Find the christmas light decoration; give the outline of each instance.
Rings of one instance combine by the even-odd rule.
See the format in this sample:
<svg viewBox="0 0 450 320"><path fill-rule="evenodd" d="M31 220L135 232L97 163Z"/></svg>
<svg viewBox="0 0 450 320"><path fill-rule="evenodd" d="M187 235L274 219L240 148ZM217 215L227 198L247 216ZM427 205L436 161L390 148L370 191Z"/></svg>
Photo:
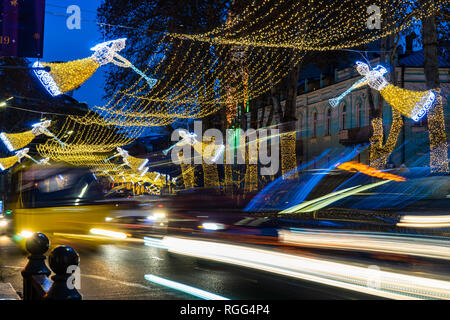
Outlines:
<svg viewBox="0 0 450 320"><path fill-rule="evenodd" d="M147 93L141 94L147 86L138 87L139 81L130 86L129 90L117 92L104 107L94 107L94 111L89 112L85 117L69 116L59 132L56 136L64 141L69 146L64 150L50 141L38 146L39 153L44 157L49 157L57 161L65 161L75 165L97 166L101 164L102 153L109 153L118 146L129 144L143 132L143 127L168 125L179 118L195 118L205 116L215 111L229 101L199 101L187 100L182 96L190 95L195 91L196 95L195 83L199 84L198 79L192 79L193 85L186 90L181 90L179 95L172 92L170 100L165 92L167 85L160 83L152 92L153 98L148 98ZM280 79L289 70L288 66L289 62L280 54L272 61L277 63L276 67L268 69L260 62L271 63L270 57L263 53L263 49L256 52L261 55L257 60L259 67L255 69L255 73L262 75L253 79L269 88L264 76L270 76L273 84ZM221 68L217 67L217 76L223 75L228 76L228 62ZM121 126L126 134L122 135L114 134L114 126ZM187 78L196 74L202 70L187 69L186 74ZM249 93L247 99L251 98L250 92L258 92L258 86L249 86ZM176 82L175 88L184 86L183 82ZM67 132L77 132L76 135L67 136ZM207 84L206 91L212 90L211 86ZM290 54L293 60L297 57L302 57ZM223 54L227 53L226 48L222 48ZM276 76L273 72L282 69ZM156 72L161 65L158 65L153 72ZM191 80L182 80L185 84ZM176 66L182 71L182 66ZM162 94L161 99L156 97Z"/></svg>
<svg viewBox="0 0 450 320"><path fill-rule="evenodd" d="M126 44L126 38L122 38L114 40L105 42L98 44L91 49L91 51L95 51L92 57L100 66L110 63L112 63L117 66L125 68L130 68L132 69L147 81L150 89L156 84L157 80L152 78L150 78L132 64L130 61L118 54L121 50L125 48Z"/></svg>
<svg viewBox="0 0 450 320"><path fill-rule="evenodd" d="M431 89L424 92L418 91L414 91L400 88L388 83L384 77L387 71L384 67L379 65L372 69L365 63L358 61L356 64L356 69L363 77L337 98L330 99L329 102L332 107L336 107L343 98L350 92L355 89L367 84L372 88L380 92L382 96L391 107L399 112L415 121L419 121L427 112L432 106L436 99L436 95Z"/></svg>
<svg viewBox="0 0 450 320"><path fill-rule="evenodd" d="M383 75L387 73L387 69L380 65L377 66L370 72L369 66L363 62L357 61L356 64L356 68L359 73L364 76L356 82L348 89L339 96L335 98L329 100L329 104L333 107L338 106L345 96L354 90L358 88L368 84L370 82L372 87L379 91L389 84L387 82L384 78Z"/></svg>
<svg viewBox="0 0 450 320"><path fill-rule="evenodd" d="M31 131L27 131L22 133L11 134L3 133L5 132L0 133L0 138L7 147L9 151L17 150L22 148L29 144L37 135L44 134L55 139L59 143L60 143L63 148L66 145L53 135L47 128L51 125L51 121L49 120L41 122L32 125L33 129Z"/></svg>
<svg viewBox="0 0 450 320"><path fill-rule="evenodd" d="M281 166L283 178L284 179L286 174L296 168L297 164L296 163L296 131L288 132L280 134L281 155ZM296 178L298 174L294 174L289 176L289 178Z"/></svg>
<svg viewBox="0 0 450 320"><path fill-rule="evenodd" d="M123 158L123 163L114 169L116 170L124 166L127 166L134 170L140 172L142 176L143 175L148 171L148 167L144 168L146 164L147 164L149 160L147 159L142 159L134 157L129 155L128 151L125 150L120 147L116 147L117 153L104 160L106 162L110 160L115 157L120 156Z"/></svg>
<svg viewBox="0 0 450 320"><path fill-rule="evenodd" d="M46 89L52 96L56 96L66 92L74 90L80 86L94 74L98 67L106 64L111 63L124 68L131 68L147 81L150 88L158 81L155 79L151 79L138 69L129 61L117 53L125 48L125 38L114 40L101 43L90 49L95 52L90 57L78 60L60 63L41 63L37 61L33 64L34 72L37 77ZM43 69L48 66L51 70L48 72Z"/></svg>
<svg viewBox="0 0 450 320"><path fill-rule="evenodd" d="M127 166L128 166L133 169L138 171L141 172L143 171L145 166L148 162L150 160L146 159L142 159L130 156L127 156L129 157L123 159Z"/></svg>
<svg viewBox="0 0 450 320"><path fill-rule="evenodd" d="M377 169L383 169L387 162L388 158L395 148L400 131L403 126L403 121L400 113L393 109L392 114L393 119L388 137L386 143L383 143L384 139L383 127L382 122L382 118L374 118L372 121L373 134L370 140L370 151L369 158L371 166Z"/></svg>
<svg viewBox="0 0 450 320"><path fill-rule="evenodd" d="M386 102L398 111L404 115L412 119L417 122L424 116L433 105L436 99L436 94L431 90L423 92L417 91L413 91L397 87L393 85L389 84L380 92Z"/></svg>
<svg viewBox="0 0 450 320"><path fill-rule="evenodd" d="M225 146L222 144L220 145L219 145L214 153L211 157L211 161L215 163L223 156L225 150Z"/></svg>
<svg viewBox="0 0 450 320"><path fill-rule="evenodd" d="M250 144L246 144L246 170L244 178L245 183L244 188L244 193L249 193L254 192L258 190L258 164L257 166L258 160L258 154L257 150L259 146L259 138L254 142L256 146L252 153L251 149Z"/></svg>
<svg viewBox="0 0 450 320"><path fill-rule="evenodd" d="M193 147L203 158L215 163L218 161L223 154L225 150L225 146L222 144L216 146L212 140L209 143L197 141L197 134L188 132L184 130L180 130L179 134L182 139L175 144L168 148L162 151L165 156L166 154L176 146L180 147L184 145L189 145Z"/></svg>
<svg viewBox="0 0 450 320"><path fill-rule="evenodd" d="M39 164L44 165L50 165L49 160L51 159L48 157L46 158L42 158L44 159L39 160Z"/></svg>
<svg viewBox="0 0 450 320"><path fill-rule="evenodd" d="M163 154L166 155L167 155L169 151L173 149L175 146L180 147L184 145L188 144L192 146L198 143L197 136L197 134L188 132L183 130L179 130L179 135L182 139L175 144L168 148L164 150L163 149Z"/></svg>
<svg viewBox="0 0 450 320"><path fill-rule="evenodd" d="M325 50L349 47L369 42L410 26L413 17L418 18L434 15L437 6L431 1L425 1L418 4L404 0L395 0L388 6L381 6L381 15L388 16L388 8L405 17L404 21L392 19L383 24L383 29L367 32L366 20L353 12L366 12L367 3L358 0L343 4L338 2L312 4L308 2L308 10L301 10L305 1L283 1L271 3L266 0L257 0L224 25L205 34L184 34L166 33L158 35L160 52L150 57L150 61L146 61L147 67L143 72L117 53L125 46L125 39L109 41L94 47L92 56L76 63L56 65L40 64L51 68L48 74L60 92L78 86L101 64L111 63L132 69L142 77L126 89L116 92L105 106L96 106L85 116L69 116L55 136L66 144L66 149L50 140L37 148L41 156L78 165L85 165L95 167L105 165L104 160L116 147L131 143L144 132L145 127L167 125L179 119L194 119L204 117L228 105L233 106L244 103L260 95L279 83L304 56L304 50ZM150 74L164 74L164 78L155 81L147 77L149 65L152 69ZM77 72L82 65L86 65L86 71ZM226 94L229 87L233 88L232 94ZM106 164L107 168L114 169L113 164ZM117 134L116 126L120 128L122 134ZM43 78L45 73L36 70ZM67 132L77 133L67 137ZM57 92L50 84L50 91ZM71 75L64 78L57 75ZM427 107L427 97L423 103Z"/></svg>
<svg viewBox="0 0 450 320"><path fill-rule="evenodd" d="M120 156L125 159L128 157L129 157L129 155L128 151L125 150L120 147L117 147L117 153L116 153L110 157L104 160L104 162L106 162L118 156Z"/></svg>
<svg viewBox="0 0 450 320"><path fill-rule="evenodd" d="M41 83L45 88L52 96L56 96L62 94L58 86L53 78L50 74L50 73L44 70L44 66L38 61L37 61L32 65L35 74Z"/></svg>
<svg viewBox="0 0 450 320"><path fill-rule="evenodd" d="M195 180L194 176L195 166L188 164L186 163L188 163L184 158L183 152L180 152L177 154L177 158L181 168L183 181L185 188L185 189L189 189L195 187Z"/></svg>
<svg viewBox="0 0 450 320"><path fill-rule="evenodd" d="M208 164L204 162L202 164L203 173L203 177L204 181L203 186L206 188L215 188L220 186L220 184L217 165L215 164Z"/></svg>
<svg viewBox="0 0 450 320"><path fill-rule="evenodd" d="M248 193L254 192L258 190L258 169L256 164L248 164L247 166L246 164L245 183L245 192Z"/></svg>
<svg viewBox="0 0 450 320"><path fill-rule="evenodd" d="M35 133L34 135L32 131L27 131L27 132L12 134L0 133L0 138L10 152L24 147L30 143L35 137Z"/></svg>
<svg viewBox="0 0 450 320"><path fill-rule="evenodd" d="M430 167L432 172L449 173L448 148L447 136L446 131L445 124L444 111L442 103L442 97L437 90L438 96L437 101L434 106L429 112L427 118L429 131L430 145Z"/></svg>
<svg viewBox="0 0 450 320"><path fill-rule="evenodd" d="M367 1L357 0L351 2L334 2L286 1L255 0L241 12L228 19L226 24L203 34L173 34L179 38L225 45L235 45L274 48L280 47L307 50L335 50L341 48L355 47L399 32L410 26L417 19L433 15L439 8L439 4L432 1L424 1L419 3L409 0L396 0L390 1L387 7L383 1L373 1L380 9L380 17L390 17L390 19L383 19L382 27L367 33L369 14L365 16L354 12L367 13ZM403 17L400 21L393 18L393 11L396 16Z"/></svg>
<svg viewBox="0 0 450 320"><path fill-rule="evenodd" d="M13 166L17 163L20 163L22 158L24 157L28 158L34 162L38 164L42 164L41 163L30 156L28 155L29 149L30 148L24 148L24 149L17 151L15 155L10 157L4 158L0 158L0 170L4 171L4 170L8 169Z"/></svg>
<svg viewBox="0 0 450 320"><path fill-rule="evenodd" d="M202 143L202 150L203 159L202 164L204 184L203 184L205 188L212 188L219 187L220 185L218 170L217 166L212 159L218 159L218 155L214 153L215 150L211 153L210 147L215 145L211 140L209 144ZM208 158L212 163L205 162L205 158ZM223 148L222 153L225 148L222 144Z"/></svg>

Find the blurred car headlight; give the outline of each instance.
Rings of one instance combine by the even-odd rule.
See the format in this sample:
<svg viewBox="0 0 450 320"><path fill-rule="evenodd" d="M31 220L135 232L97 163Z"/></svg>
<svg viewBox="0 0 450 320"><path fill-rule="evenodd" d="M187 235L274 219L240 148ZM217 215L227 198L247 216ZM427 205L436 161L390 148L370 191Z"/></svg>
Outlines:
<svg viewBox="0 0 450 320"><path fill-rule="evenodd" d="M27 230L23 230L18 234L22 237L26 239L32 236L33 234L33 232Z"/></svg>
<svg viewBox="0 0 450 320"><path fill-rule="evenodd" d="M94 228L90 230L90 233L97 235L105 236L117 239L123 239L127 238L127 235L125 233L112 231L103 229Z"/></svg>
<svg viewBox="0 0 450 320"><path fill-rule="evenodd" d="M203 222L201 227L206 230L221 230L225 229L225 225L221 224L222 223L205 222L204 224Z"/></svg>
<svg viewBox="0 0 450 320"><path fill-rule="evenodd" d="M8 225L8 221L4 220L0 220L0 227L6 227Z"/></svg>
<svg viewBox="0 0 450 320"><path fill-rule="evenodd" d="M113 218L111 217L106 217L105 220L107 222L109 222L113 220Z"/></svg>
<svg viewBox="0 0 450 320"><path fill-rule="evenodd" d="M148 220L152 221L166 218L166 212L162 210L154 210L151 215L147 216L147 220Z"/></svg>

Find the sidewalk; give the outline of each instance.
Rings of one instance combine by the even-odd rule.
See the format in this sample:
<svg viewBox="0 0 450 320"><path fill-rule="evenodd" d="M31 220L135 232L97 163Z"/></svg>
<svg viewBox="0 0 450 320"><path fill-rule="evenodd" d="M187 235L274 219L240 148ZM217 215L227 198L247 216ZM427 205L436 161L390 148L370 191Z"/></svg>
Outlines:
<svg viewBox="0 0 450 320"><path fill-rule="evenodd" d="M21 271L28 261L27 257L9 237L5 236L0 236L0 300L5 299L21 299L16 293L22 291L23 282L21 274Z"/></svg>
<svg viewBox="0 0 450 320"><path fill-rule="evenodd" d="M0 283L0 300L21 300L20 298L15 291L10 283Z"/></svg>

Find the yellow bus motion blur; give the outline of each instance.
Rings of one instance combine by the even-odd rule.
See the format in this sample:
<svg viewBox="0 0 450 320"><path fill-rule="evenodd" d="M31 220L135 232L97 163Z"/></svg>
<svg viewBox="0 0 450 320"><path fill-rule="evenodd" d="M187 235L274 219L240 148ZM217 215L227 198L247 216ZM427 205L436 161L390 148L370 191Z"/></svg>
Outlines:
<svg viewBox="0 0 450 320"><path fill-rule="evenodd" d="M15 172L12 185L16 186L9 205L13 208L13 216L14 230L13 239L24 249L26 239L35 232L41 232L47 235L53 245L68 243L80 243L94 245L125 240L128 235L115 229L109 221L118 213L128 209L133 204L127 199L105 199L105 184L100 183L97 177L86 168L79 168L55 166L34 166L28 169Z"/></svg>

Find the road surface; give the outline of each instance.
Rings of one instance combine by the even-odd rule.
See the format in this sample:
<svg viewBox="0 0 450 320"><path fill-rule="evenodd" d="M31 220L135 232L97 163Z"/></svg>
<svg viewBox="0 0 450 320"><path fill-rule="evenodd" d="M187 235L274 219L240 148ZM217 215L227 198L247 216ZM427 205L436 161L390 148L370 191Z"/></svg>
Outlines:
<svg viewBox="0 0 450 320"><path fill-rule="evenodd" d="M347 286L339 287L327 285L328 275L324 276L325 282L304 280L310 278L300 278L257 270L239 265L234 265L171 253L164 248L146 245L138 238L136 242L124 242L93 247L88 247L70 243L80 255L81 283L80 291L84 299L99 299L114 300L137 299L147 300L198 299L196 296L164 285L148 281L145 276L149 275L199 289L231 300L242 299L377 299L387 297L372 295L363 290L348 290ZM296 263L316 263L318 257L327 264L337 262L344 266L359 268L363 271L374 264L396 276L398 272L415 276L432 276L444 281L444 285L450 284L448 277L448 267L442 264L423 263L419 266L414 263L393 260L387 261L385 256L374 262L373 258L358 254L358 260L353 254L346 257L342 254L338 257L328 252L313 250L296 251L295 255L285 250L279 254L298 259ZM7 236L1 236L0 241L0 282L10 282L17 292L22 292L22 281L20 271L27 263L26 255ZM278 252L276 248L253 246L250 250L262 248L267 252ZM250 248L240 244L238 248ZM349 271L350 278L354 271ZM312 268L308 264L304 268ZM285 259L281 256L276 258Z"/></svg>

